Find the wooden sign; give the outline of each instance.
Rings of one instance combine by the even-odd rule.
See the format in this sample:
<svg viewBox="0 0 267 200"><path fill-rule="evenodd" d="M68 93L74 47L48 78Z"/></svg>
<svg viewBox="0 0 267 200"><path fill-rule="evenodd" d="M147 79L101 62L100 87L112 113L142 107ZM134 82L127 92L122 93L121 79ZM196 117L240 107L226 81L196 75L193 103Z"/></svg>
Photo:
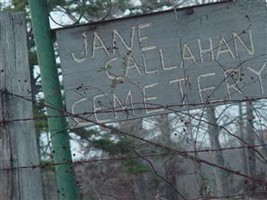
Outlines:
<svg viewBox="0 0 267 200"><path fill-rule="evenodd" d="M208 105L248 99L266 97L267 48L266 27L266 13L264 1L238 1L236 2L227 2L160 12L136 17L107 21L62 29L56 30L60 57L62 67L67 108L72 115L72 122L76 125L85 125L91 122L103 123L118 121L171 112L178 112L182 110L202 107Z"/></svg>

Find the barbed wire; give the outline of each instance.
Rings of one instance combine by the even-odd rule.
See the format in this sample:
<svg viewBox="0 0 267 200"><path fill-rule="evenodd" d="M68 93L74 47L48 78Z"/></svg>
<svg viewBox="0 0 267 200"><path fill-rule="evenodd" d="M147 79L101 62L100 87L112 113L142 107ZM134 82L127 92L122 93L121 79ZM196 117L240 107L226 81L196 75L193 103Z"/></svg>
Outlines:
<svg viewBox="0 0 267 200"><path fill-rule="evenodd" d="M159 143L148 140L144 138L139 137L110 126L106 125L107 124L102 124L95 122L94 121L95 124L105 128L111 130L115 133L119 134L120 135L128 136L141 142L147 143L148 144L157 148L161 148L166 151L174 153L186 159L192 160L201 163L209 165L209 166L217 168L233 174L247 178L257 182L266 182L263 180L259 180L234 170L227 168L199 158L196 158L193 156L189 154L196 151L187 152L177 150ZM261 157L265 159L263 155L256 150L255 150L254 146L249 146L245 141L241 141L248 145L249 148L253 148L253 150L257 152ZM16 96L25 100L32 101L32 100L26 98L19 95L13 94L10 95L15 96ZM57 109L50 105L45 105L47 106L56 110L58 110ZM80 119L91 121L87 119L82 118L84 117L79 116ZM62 164L66 164L66 162L62 162L64 163L56 163L57 165ZM200 151L205 151L209 152L209 150L205 149L207 150L202 150ZM34 168L38 166L36 166L31 166L31 168ZM71 115L69 112L67 116ZM26 168L30 166L25 166ZM213 150L216 151L220 151L218 150ZM206 121L206 123L210 123L208 122ZM238 139L240 139L239 136ZM266 145L261 145L264 146Z"/></svg>
<svg viewBox="0 0 267 200"><path fill-rule="evenodd" d="M112 14L111 13L114 2L111 0L104 0L106 1L101 4L106 3L106 12L101 17L97 17L94 21L92 15L91 18L86 16L86 10L85 8L87 4L93 6L91 5L97 4L97 1L85 0L77 0L79 1L74 1L73 4L76 4L78 8L78 12L76 11L71 11L71 10L60 7L60 8L64 10L60 10L57 6L55 8L51 8L50 7L51 11L49 14L49 18L57 25L62 28L71 26L85 23L98 22L102 21L108 18L115 17L110 15ZM187 5L187 0L185 0L181 2L173 0L169 0L171 1L166 1L166 4L171 4L170 8L168 9L172 9L175 13L175 15L176 15L177 10L186 6L196 6L200 4L196 2L192 2ZM65 23L61 22L58 21L59 16L55 17L52 16L51 12L63 12L64 14L68 16L69 20L64 19L66 20L64 21L69 21L69 23ZM228 2L232 0L227 0L219 1L221 0L216 0L211 3L226 2ZM137 9L135 10L141 9L141 7L137 6L133 7L129 9L132 10ZM210 12L212 13L207 13L207 15L218 11L223 9L225 8L220 8L220 9ZM50 0L49 0L47 5L51 5ZM158 11L161 9L157 8L153 8L156 10ZM144 11L143 12L139 14L143 14L148 13ZM77 14L77 17L73 16ZM86 20L83 23L82 20ZM153 9L152 10L149 12L153 12ZM143 7L142 7L143 10L145 8Z"/></svg>
<svg viewBox="0 0 267 200"><path fill-rule="evenodd" d="M252 149L258 153L261 157L265 159L256 149L257 148L266 146L266 144L258 145L249 145L237 147L233 147L217 149L205 149L190 151L178 151L169 147L163 145L159 143L149 141L143 138L138 137L106 125L93 122L96 125L112 130L117 133L131 137L135 139L153 146L157 148L161 148L164 150L168 151L168 153L162 154L144 154L137 156L124 156L120 157L99 159L83 160L71 162L71 161L67 162L57 163L49 163L38 165L25 166L21 166L16 168L1 168L0 170L13 170L27 168L36 169L34 168L39 168L43 169L47 167L52 167L56 165L61 165L68 164L72 163L74 166L83 164L88 163L107 162L116 161L120 161L132 159L142 159L148 162L148 158L160 156L165 156L174 155L183 157L183 158L191 160L195 162L206 164L209 166L214 167L232 174L238 176L248 179L257 184L265 184L265 179L258 179L254 177L249 176L238 171L222 166L213 163L206 160L201 159L197 157L188 154L202 153L207 152L205 153L213 152L230 150L247 149ZM74 115L65 111L59 111L63 114L60 116L47 116L44 118L55 117L60 117L64 116L73 117L77 117L83 120L88 120L78 115ZM33 102L33 100L29 98L15 94L11 94L6 91L4 93L11 96L25 100ZM37 120L35 118L27 119L21 119L5 120L6 123L9 123L13 121ZM50 108L58 110L52 106L48 104L48 105L43 102L36 101L33 103L41 104ZM243 100L239 100L242 102L247 101L251 102L251 99L247 99ZM154 172L157 176L161 177L162 176ZM205 121L208 125L210 122ZM202 121L204 119L196 119ZM122 109L121 112L125 112ZM66 127L67 130L70 127ZM57 132L53 133L57 135ZM149 163L151 167L152 163ZM44 119L43 117L39 119ZM239 137L236 138L240 139ZM243 143L247 144L246 142Z"/></svg>
<svg viewBox="0 0 267 200"><path fill-rule="evenodd" d="M81 22L84 18L87 22L87 23L91 22L100 21L104 20L109 17L110 14L112 9L112 0L105 0L108 2L107 5L107 10L105 14L101 17L95 20L90 19L84 14L86 14L86 10L84 8L87 3L91 4L95 4L92 1L88 0L80 0L82 1L77 1L78 9L78 15L77 19L70 21L74 21L72 23L68 24L67 25L59 22L52 15L53 10L49 13L49 17L54 23L60 27L64 27L76 25L83 23ZM62 11L70 17L68 18L75 18L69 16L72 15L69 10ZM54 10L57 12L59 12L59 10ZM66 22L66 19L65 20Z"/></svg>
<svg viewBox="0 0 267 200"><path fill-rule="evenodd" d="M181 154L194 154L196 151L192 150L193 151L186 151L172 152L172 151L165 153L144 154L140 154L136 156L119 156L108 158L96 158L85 160L78 160L61 162L57 163L49 161L49 160L44 163L45 164L34 165L30 165L11 167L2 167L1 166L0 171L5 171L14 170L25 169L46 168L50 168L59 165L64 165L69 164L78 165L87 163L88 164L102 162L110 162L127 160L131 160L143 158L163 157L166 156L175 156ZM267 146L267 142L266 144L256 145L246 146L226 147L228 148L213 149L207 148L198 150L197 149L197 153L209 153L219 151L228 151L232 150L249 149L260 148L266 146ZM237 174L239 175L239 171Z"/></svg>
<svg viewBox="0 0 267 200"><path fill-rule="evenodd" d="M134 111L138 111L143 110L145 109L141 107L132 109L132 108L123 109L118 106L114 111L114 108L109 108L97 111L93 111L87 112L88 111L73 114L65 110L60 110L49 103L41 101L35 100L33 100L29 97L27 97L13 93L9 93L8 91L2 91L2 94L6 94L12 96L25 100L37 105L41 105L41 106L50 108L58 111L63 114L59 115L50 116L44 115L46 116L18 119L20 118L14 119L5 119L3 122L7 123L12 122L20 121L24 121L41 120L49 118L65 117L76 118L80 118L84 120L92 123L98 125L98 123L97 122L90 119L84 118L85 115L93 116L94 114L115 113L113 112L120 113L128 113ZM198 109L202 109L208 106L212 106L228 104L235 104L247 102L252 102L262 100L266 100L267 96L265 97L257 97L259 98L248 97L243 99L235 100L226 99L222 100L214 101L211 103L207 101L208 102L192 103L181 104L169 105L164 105L153 103L145 103L154 107L150 108L146 108L146 109L151 110L157 110L163 108L171 112L176 113L181 113L185 114L183 110L177 110L174 108L185 107L190 107L193 109L191 110ZM141 103L136 102L132 104L135 105L141 105L145 104L143 102Z"/></svg>

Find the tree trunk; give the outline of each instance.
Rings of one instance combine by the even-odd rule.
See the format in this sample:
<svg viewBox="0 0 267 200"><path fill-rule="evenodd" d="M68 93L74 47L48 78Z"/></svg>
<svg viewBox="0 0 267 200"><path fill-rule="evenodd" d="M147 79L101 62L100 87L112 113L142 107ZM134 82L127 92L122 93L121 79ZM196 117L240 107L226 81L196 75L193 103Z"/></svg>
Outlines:
<svg viewBox="0 0 267 200"><path fill-rule="evenodd" d="M252 104L248 103L247 106L247 143L252 146L253 145L255 145L255 137L253 123L254 116L253 113L253 108ZM248 155L249 161L248 165L249 175L253 177L254 177L256 170L256 165L255 152L253 148L248 148Z"/></svg>
<svg viewBox="0 0 267 200"><path fill-rule="evenodd" d="M172 159L172 157L167 157L167 159L165 162L165 170L167 183L166 181L165 185L166 199L171 200L177 200L179 199L177 193L174 188L178 187L177 186L176 181L176 176L177 172L175 164L175 160ZM159 127L161 134L162 138L161 142L165 145L171 147L173 146L171 139L171 133L169 121L168 116L168 114L162 114L164 115L160 115L158 121Z"/></svg>
<svg viewBox="0 0 267 200"><path fill-rule="evenodd" d="M254 117L253 112L253 106L251 102L248 102L246 106L247 115L247 119L246 130L247 130L246 135L246 142L251 146L255 145L255 136L253 122ZM256 173L256 163L255 150L252 148L247 148L248 162L248 172L249 176L254 177L255 177ZM254 194L253 193L255 190L255 184L249 181L247 184L247 189L250 194Z"/></svg>
<svg viewBox="0 0 267 200"><path fill-rule="evenodd" d="M135 175L134 184L134 190L135 200L148 200L147 193L148 195L147 187L144 177L144 175L142 174L137 174L139 175Z"/></svg>
<svg viewBox="0 0 267 200"><path fill-rule="evenodd" d="M246 140L244 134L245 129L244 126L244 119L242 109L242 103L240 103L239 106L239 128L240 138L244 141ZM245 148L244 148L242 149L241 150L241 155L242 165L242 169L244 174L248 174L247 153ZM244 144L241 140L240 142L240 146L243 146Z"/></svg>
<svg viewBox="0 0 267 200"><path fill-rule="evenodd" d="M215 108L213 107L208 107L207 110L207 114L208 120L210 123L208 127L209 138L210 140L210 145L211 149L220 149L221 147L219 139L219 129L215 115ZM227 175L225 171L218 169L214 169L215 178L216 182L217 196L221 197L229 195L229 187L227 179ZM214 152L213 157L213 162L217 165L224 167L225 165L222 151L219 150Z"/></svg>
<svg viewBox="0 0 267 200"><path fill-rule="evenodd" d="M133 186L135 198L135 200L144 200L148 199L147 196L148 192L147 190L147 186L143 174L136 174L135 177ZM141 133L142 127L142 119L135 119L137 120L133 120L125 122L121 122L120 125L120 130L139 137L142 137ZM133 144L136 142L134 139ZM139 142L138 140L137 142ZM142 162L141 160L140 162Z"/></svg>

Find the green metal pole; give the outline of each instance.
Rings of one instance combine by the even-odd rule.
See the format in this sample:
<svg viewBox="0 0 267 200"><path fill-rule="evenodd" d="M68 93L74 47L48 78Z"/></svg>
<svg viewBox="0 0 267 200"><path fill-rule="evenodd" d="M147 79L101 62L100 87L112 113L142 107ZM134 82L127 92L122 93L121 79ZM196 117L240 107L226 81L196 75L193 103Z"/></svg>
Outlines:
<svg viewBox="0 0 267 200"><path fill-rule="evenodd" d="M71 165L71 155L69 137L67 130L67 123L62 111L64 110L60 88L60 86L55 58L55 54L53 46L52 36L50 31L49 18L46 0L28 0L30 7L33 29L37 50L37 56L40 67L43 92L44 94L48 118L48 123L51 136L51 140L54 153L54 163L67 163L63 164L55 165L57 183L59 195L61 200L76 200L78 196L77 188L75 179Z"/></svg>

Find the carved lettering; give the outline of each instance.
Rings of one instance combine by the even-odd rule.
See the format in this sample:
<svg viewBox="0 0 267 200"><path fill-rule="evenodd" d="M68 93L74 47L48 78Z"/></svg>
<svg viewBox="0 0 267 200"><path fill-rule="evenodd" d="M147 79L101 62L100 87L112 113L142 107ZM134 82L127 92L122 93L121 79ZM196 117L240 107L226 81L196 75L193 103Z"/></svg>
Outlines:
<svg viewBox="0 0 267 200"><path fill-rule="evenodd" d="M186 79L184 78L180 78L178 79L177 79L169 81L169 84L178 83L179 91L181 99L181 104L185 104L186 103L186 99L184 91L182 86L182 82L185 82Z"/></svg>
<svg viewBox="0 0 267 200"><path fill-rule="evenodd" d="M156 48L156 46L148 46L146 48L143 44L144 39L145 40L148 40L149 38L149 36L142 36L141 32L143 28L144 29L149 27L153 24L151 23L148 23L144 24L138 25L138 31L139 45L142 51L147 51L152 50Z"/></svg>
<svg viewBox="0 0 267 200"><path fill-rule="evenodd" d="M266 62L267 64L266 60L261 67L259 71L257 71L254 69L250 67L248 67L248 71L249 70L257 75L260 86L261 93L262 95L265 94L262 77L263 75L264 77L264 73L262 76L262 73L265 69L266 67Z"/></svg>
<svg viewBox="0 0 267 200"><path fill-rule="evenodd" d="M114 108L115 118L118 119L118 112L124 111L125 114L128 115L131 113L132 116L135 116L134 105L133 98L131 90L129 90L126 96L125 101L123 106L123 104L120 100L118 96L117 98L117 95L113 94L113 106ZM128 110L128 107L130 107L130 110Z"/></svg>
<svg viewBox="0 0 267 200"><path fill-rule="evenodd" d="M197 38L198 44L200 55L201 64L202 63L204 63L204 58L202 57L206 55L206 54L210 55L210 61L213 62L214 62L215 58L214 53L214 49L213 45L212 40L211 38L208 39L209 43L209 47L207 49L203 49L201 42L201 41L202 40L198 39Z"/></svg>
<svg viewBox="0 0 267 200"><path fill-rule="evenodd" d="M212 100L209 100L210 96L207 96L207 100L205 97L204 99L203 93L208 91L212 91L216 88L214 86L208 87L202 87L202 79L212 76L215 76L215 73L207 73L209 74L205 74L198 76L197 80L198 84L198 90L199 90L198 92L200 97L201 103L205 103L207 101L211 102L210 101Z"/></svg>
<svg viewBox="0 0 267 200"><path fill-rule="evenodd" d="M243 96L242 92L238 85L238 84L240 81L240 70L236 69L227 69L229 70L225 70L225 76L226 84L228 95L229 100L233 99L232 98L231 90L233 90L233 93L239 92L238 93Z"/></svg>
<svg viewBox="0 0 267 200"><path fill-rule="evenodd" d="M128 76L129 69L135 69L141 77L141 75L142 75L140 70L133 57L132 56L128 56L127 61L127 65L125 75L127 78Z"/></svg>
<svg viewBox="0 0 267 200"><path fill-rule="evenodd" d="M164 108L154 108L152 107L157 107L161 105L155 105L150 101L154 101L157 100L157 96L148 96L148 91L146 90L153 88L154 88L159 84L157 83L152 83L154 84L146 85L144 86L143 89L144 102L145 112L147 114L155 113L159 112L163 112L164 110Z"/></svg>
<svg viewBox="0 0 267 200"><path fill-rule="evenodd" d="M103 98L107 98L108 96L108 94L100 94L93 97L93 110L94 116L97 122L100 123L106 123L111 121L111 119L100 119L98 115L100 110L100 112L101 112L105 111L103 110L103 106L101 102L101 101Z"/></svg>
<svg viewBox="0 0 267 200"><path fill-rule="evenodd" d="M153 68L154 66L148 66L146 57L144 53L142 53L142 58L144 70L145 74L152 74L157 73L160 71L158 69L154 69ZM150 49L150 51L152 50L154 49ZM152 68L153 69L151 69L148 68Z"/></svg>
<svg viewBox="0 0 267 200"><path fill-rule="evenodd" d="M111 56L110 55L109 51L108 51L106 46L104 44L101 38L97 33L98 32L94 32L93 43L92 58L95 58L95 51L99 49L103 49L104 51L107 55L107 56Z"/></svg>
<svg viewBox="0 0 267 200"><path fill-rule="evenodd" d="M88 47L87 36L86 32L83 32L82 34L84 46L84 55L82 57L78 58L75 56L74 52L71 53L72 58L75 62L80 63L84 62L87 58L88 54Z"/></svg>
<svg viewBox="0 0 267 200"><path fill-rule="evenodd" d="M117 43L118 43L117 39L119 39L128 52L131 52L132 51L134 42L133 42L135 34L135 28L134 25L131 29L130 44L128 45L125 41L124 39L117 30L113 30L113 53L114 55L116 48L117 50Z"/></svg>
<svg viewBox="0 0 267 200"><path fill-rule="evenodd" d="M224 53L229 53L229 54L233 59L235 58L233 53L224 37L222 35L219 43L217 54L216 56L216 60L219 60L220 55Z"/></svg>
<svg viewBox="0 0 267 200"><path fill-rule="evenodd" d="M247 45L240 37L240 35L234 32L233 33L235 48L236 56L239 56L239 52L238 43L240 43L245 50L251 55L254 55L255 53L254 45L253 41L252 34L251 30L248 30L249 44Z"/></svg>
<svg viewBox="0 0 267 200"><path fill-rule="evenodd" d="M183 45L183 49L182 54L183 61L188 60L192 60L195 64L197 63L195 57L192 52L190 48L187 44L184 43Z"/></svg>
<svg viewBox="0 0 267 200"><path fill-rule="evenodd" d="M174 65L166 66L165 64L163 50L161 49L159 49L160 57L161 65L162 69L168 71L174 69L178 68L176 67L178 66Z"/></svg>
<svg viewBox="0 0 267 200"><path fill-rule="evenodd" d="M104 67L105 73L105 74L107 77L108 78L112 80L119 80L117 79L122 78L117 75L110 73L110 69L112 68L111 63L117 60L118 58L117 57L113 58L107 61Z"/></svg>

